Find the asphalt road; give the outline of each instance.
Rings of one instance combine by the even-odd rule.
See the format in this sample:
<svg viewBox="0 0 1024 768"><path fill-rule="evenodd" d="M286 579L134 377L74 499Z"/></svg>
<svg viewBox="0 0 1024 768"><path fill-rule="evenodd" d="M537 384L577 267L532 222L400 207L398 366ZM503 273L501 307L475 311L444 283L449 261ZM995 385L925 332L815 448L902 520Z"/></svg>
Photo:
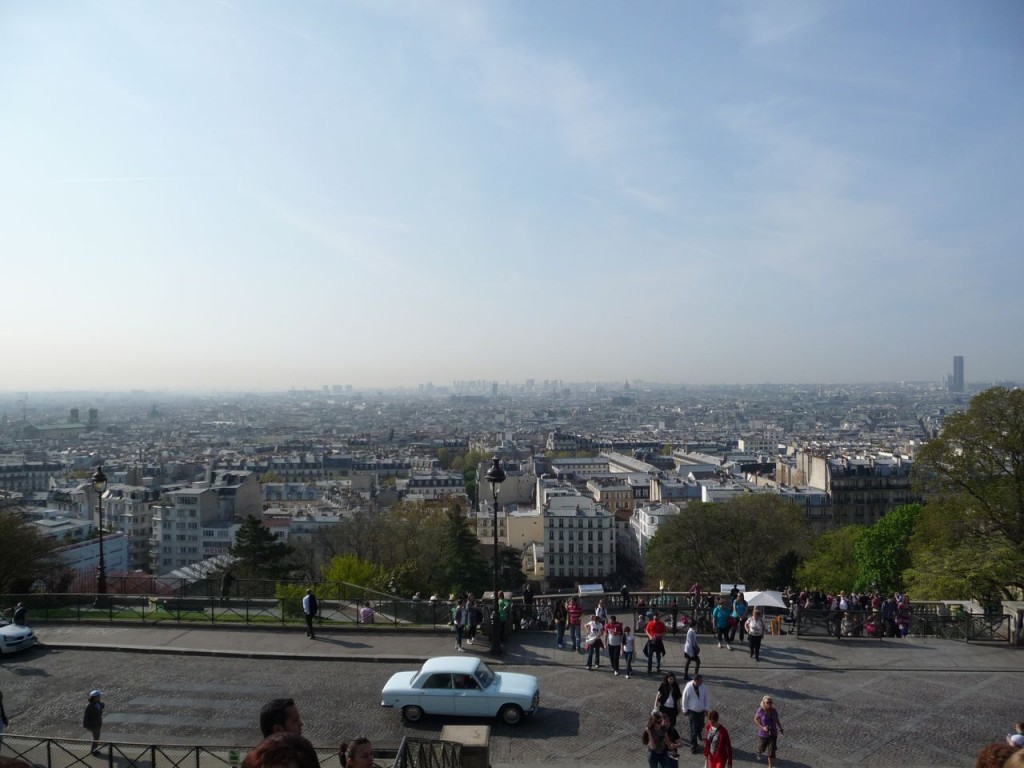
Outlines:
<svg viewBox="0 0 1024 768"><path fill-rule="evenodd" d="M733 736L737 764L756 764L753 714L763 693L772 693L787 733L780 741L780 766L813 767L834 765L971 766L980 746L1001 739L1024 714L1022 652L943 641L853 645L789 639L771 649L772 661L756 666L739 647L733 652L707 647L705 671L713 702ZM81 716L88 690L98 687L106 691L105 740L153 743L251 746L258 741L257 712L264 701L277 696L295 697L305 724L305 734L318 746L329 747L350 736L365 735L374 741L397 743L404 734L437 737L446 721L430 718L414 726L403 725L397 712L379 707L379 690L392 672L413 666L407 662L315 658L289 659L143 653L53 648L41 648L2 659L0 679L11 732L82 739ZM657 678L639 674L628 681L605 670L587 672L574 654L556 651L551 662L516 665L514 652L505 668L538 675L543 709L516 729L492 722L491 764L584 764L588 767L642 765L645 757L639 736L654 700ZM685 752L679 765L702 766L702 759Z"/></svg>

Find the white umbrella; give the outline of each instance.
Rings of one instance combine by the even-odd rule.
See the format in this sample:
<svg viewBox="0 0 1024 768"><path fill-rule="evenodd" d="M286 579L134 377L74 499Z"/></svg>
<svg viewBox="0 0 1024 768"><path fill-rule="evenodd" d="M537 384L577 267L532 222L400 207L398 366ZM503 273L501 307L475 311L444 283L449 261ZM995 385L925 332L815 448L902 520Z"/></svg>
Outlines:
<svg viewBox="0 0 1024 768"><path fill-rule="evenodd" d="M751 591L743 594L749 607L776 608L784 610L789 609L781 592L773 590L765 590L763 591Z"/></svg>

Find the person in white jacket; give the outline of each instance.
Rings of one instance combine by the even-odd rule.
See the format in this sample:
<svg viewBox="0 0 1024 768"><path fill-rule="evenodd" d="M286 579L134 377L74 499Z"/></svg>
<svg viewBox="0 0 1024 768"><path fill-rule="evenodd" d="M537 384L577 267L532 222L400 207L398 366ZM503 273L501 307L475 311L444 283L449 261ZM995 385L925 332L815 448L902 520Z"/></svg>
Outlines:
<svg viewBox="0 0 1024 768"><path fill-rule="evenodd" d="M686 662L685 661L683 680L690 681L689 670L691 662L695 664L694 674L698 676L701 664L699 655L700 649L695 629L691 624L686 633L685 642L683 651Z"/></svg>
<svg viewBox="0 0 1024 768"><path fill-rule="evenodd" d="M707 686L703 684L702 676L695 673L694 678L684 686L682 693L682 711L688 718L689 724L691 751L695 754L701 753L699 744L702 738L704 726L705 714L710 708L710 700Z"/></svg>

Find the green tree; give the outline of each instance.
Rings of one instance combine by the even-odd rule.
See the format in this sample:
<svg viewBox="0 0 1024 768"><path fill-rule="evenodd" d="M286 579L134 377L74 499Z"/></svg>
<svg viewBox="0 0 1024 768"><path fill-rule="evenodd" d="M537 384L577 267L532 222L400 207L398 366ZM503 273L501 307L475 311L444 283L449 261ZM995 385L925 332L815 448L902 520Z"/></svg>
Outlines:
<svg viewBox="0 0 1024 768"><path fill-rule="evenodd" d="M516 591L522 588L527 579L522 570L522 551L513 547L499 546L499 589L507 591Z"/></svg>
<svg viewBox="0 0 1024 768"><path fill-rule="evenodd" d="M948 416L940 437L927 443L917 457L914 470L915 485L925 496L927 504L911 545L913 567L907 581L928 594L941 583L953 592L992 602L1024 588L1024 390L993 387L973 397L966 411ZM952 533L938 530L944 524L952 528Z"/></svg>
<svg viewBox="0 0 1024 768"><path fill-rule="evenodd" d="M59 575L60 567L50 552L58 542L42 537L37 528L23 518L14 506L0 510L0 593L14 593L27 592L38 579L48 583Z"/></svg>
<svg viewBox="0 0 1024 768"><path fill-rule="evenodd" d="M335 583L341 582L364 587L370 587L386 582L384 575L384 570L380 565L362 559L352 554L348 554L335 557L322 569L322 577L324 581Z"/></svg>
<svg viewBox="0 0 1024 768"><path fill-rule="evenodd" d="M921 505L911 504L898 507L884 515L878 522L862 531L855 541L854 548L858 575L855 589L862 591L876 589L885 594L901 591L905 588L903 572L912 564L909 545L921 511Z"/></svg>
<svg viewBox="0 0 1024 768"><path fill-rule="evenodd" d="M482 593L488 584L488 569L477 538L460 507L456 505L446 513L440 541L440 550L437 554L440 562L444 589L455 594L466 592Z"/></svg>
<svg viewBox="0 0 1024 768"><path fill-rule="evenodd" d="M747 494L719 503L691 503L683 507L679 515L666 519L650 543L645 560L647 567L647 583L652 584L664 579L673 589L683 589L698 580L705 584L744 583L750 588L777 586L771 580L782 560L792 558L791 552L802 557L809 543L803 508L776 495L762 494Z"/></svg>
<svg viewBox="0 0 1024 768"><path fill-rule="evenodd" d="M293 548L278 540L270 530L262 525L255 516L250 515L243 522L236 535L235 545L231 547L230 554L239 559L234 568L240 576L251 578L281 579L287 576L291 568L289 560L293 553Z"/></svg>
<svg viewBox="0 0 1024 768"><path fill-rule="evenodd" d="M856 541L865 528L859 525L849 525L822 534L813 541L809 556L796 568L796 583L803 587L831 592L852 590L857 581L858 575L857 563L854 552Z"/></svg>

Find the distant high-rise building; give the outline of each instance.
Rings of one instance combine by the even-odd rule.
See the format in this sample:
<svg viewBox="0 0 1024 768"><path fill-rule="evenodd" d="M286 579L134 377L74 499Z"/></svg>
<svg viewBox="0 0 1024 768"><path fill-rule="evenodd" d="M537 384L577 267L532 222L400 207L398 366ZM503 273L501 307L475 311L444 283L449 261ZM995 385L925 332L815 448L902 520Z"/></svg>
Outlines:
<svg viewBox="0 0 1024 768"><path fill-rule="evenodd" d="M951 392L958 393L962 393L965 391L964 376L964 360L963 356L954 356L953 361L953 374L950 388Z"/></svg>

